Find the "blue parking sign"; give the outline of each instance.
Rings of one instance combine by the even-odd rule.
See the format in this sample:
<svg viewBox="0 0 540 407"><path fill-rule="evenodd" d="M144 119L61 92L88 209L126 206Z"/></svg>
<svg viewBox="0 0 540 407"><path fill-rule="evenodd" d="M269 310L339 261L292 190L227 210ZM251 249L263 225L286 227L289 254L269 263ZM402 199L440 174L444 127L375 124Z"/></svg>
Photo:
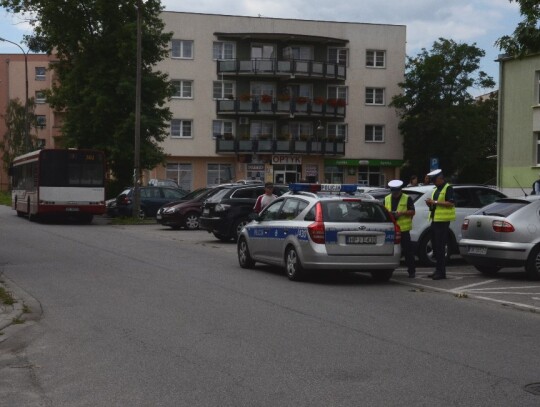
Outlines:
<svg viewBox="0 0 540 407"><path fill-rule="evenodd" d="M438 169L439 169L439 159L435 157L431 157L430 160L430 171L432 171Z"/></svg>

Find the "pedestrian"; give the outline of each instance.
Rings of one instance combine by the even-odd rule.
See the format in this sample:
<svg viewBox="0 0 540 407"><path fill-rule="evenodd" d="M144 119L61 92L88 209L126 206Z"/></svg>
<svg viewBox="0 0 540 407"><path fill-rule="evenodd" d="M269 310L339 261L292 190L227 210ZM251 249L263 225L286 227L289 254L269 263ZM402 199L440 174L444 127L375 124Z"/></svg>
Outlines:
<svg viewBox="0 0 540 407"><path fill-rule="evenodd" d="M442 170L438 169L427 174L435 185L431 198L426 199L426 204L430 207L431 233L432 245L436 261L436 267L435 272L429 275L434 280L446 279L446 248L448 240L450 222L455 220L456 214L454 199L454 192L452 187L445 179Z"/></svg>
<svg viewBox="0 0 540 407"><path fill-rule="evenodd" d="M538 179L534 182L532 186L532 190L531 195L540 195L540 173L539 175L539 179Z"/></svg>
<svg viewBox="0 0 540 407"><path fill-rule="evenodd" d="M415 264L414 249L411 241L410 232L412 228L412 219L415 214L415 209L413 201L411 197L402 192L403 181L399 180L393 180L388 183L391 193L385 197L384 204L387 210L391 212L395 219L401 230L401 248L402 254L405 258L409 278L415 278L416 273Z"/></svg>
<svg viewBox="0 0 540 407"><path fill-rule="evenodd" d="M273 193L274 186L272 182L267 182L264 186L265 190L264 194L263 194L258 197L256 202L254 208L253 207L254 212L259 213L268 205L278 197Z"/></svg>
<svg viewBox="0 0 540 407"><path fill-rule="evenodd" d="M407 187L414 186L418 186L418 177L416 175L412 175L410 178L409 185L408 183Z"/></svg>
<svg viewBox="0 0 540 407"><path fill-rule="evenodd" d="M424 178L424 182L423 185L429 185L431 184L431 180L429 174L426 174Z"/></svg>

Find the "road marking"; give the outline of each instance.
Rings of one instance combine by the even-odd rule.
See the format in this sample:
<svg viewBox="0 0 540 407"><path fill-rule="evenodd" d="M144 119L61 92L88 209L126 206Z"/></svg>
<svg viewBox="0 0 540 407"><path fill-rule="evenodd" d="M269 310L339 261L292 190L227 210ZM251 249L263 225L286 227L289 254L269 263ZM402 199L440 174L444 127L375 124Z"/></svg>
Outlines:
<svg viewBox="0 0 540 407"><path fill-rule="evenodd" d="M477 286L481 285L490 284L490 283L498 281L498 280L493 279L495 280L489 280L472 284L467 285L465 286L457 287L449 291L454 292L463 291L464 289L468 289L468 288Z"/></svg>
<svg viewBox="0 0 540 407"><path fill-rule="evenodd" d="M510 290L511 289L523 289L536 288L540 288L540 286L521 286L519 287L500 287L500 289ZM477 288L479 289L474 289L474 291L489 290L494 288Z"/></svg>
<svg viewBox="0 0 540 407"><path fill-rule="evenodd" d="M520 292L512 292L494 291L479 291L478 294L489 294L508 295L540 295L540 293ZM475 293L476 290L471 290L470 293Z"/></svg>

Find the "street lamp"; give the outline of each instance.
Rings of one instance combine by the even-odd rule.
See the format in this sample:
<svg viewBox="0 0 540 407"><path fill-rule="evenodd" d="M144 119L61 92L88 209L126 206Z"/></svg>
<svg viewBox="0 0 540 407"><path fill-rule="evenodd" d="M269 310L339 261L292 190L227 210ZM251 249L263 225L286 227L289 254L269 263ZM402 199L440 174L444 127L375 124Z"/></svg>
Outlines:
<svg viewBox="0 0 540 407"><path fill-rule="evenodd" d="M24 148L26 153L29 146L29 131L28 108L29 90L28 73L28 61L27 54L22 47L18 44L14 42L1 37L0 36L0 41L10 43L19 47L24 56L25 66L25 106L24 113L25 111L24 127L25 125L24 132Z"/></svg>
<svg viewBox="0 0 540 407"><path fill-rule="evenodd" d="M141 87L142 65L142 35L141 31L142 9L142 0L137 0L137 10L136 57L136 69L135 120L134 159L134 189L133 212L133 217L138 217L140 210L140 187L139 183L140 167L140 136L141 102Z"/></svg>

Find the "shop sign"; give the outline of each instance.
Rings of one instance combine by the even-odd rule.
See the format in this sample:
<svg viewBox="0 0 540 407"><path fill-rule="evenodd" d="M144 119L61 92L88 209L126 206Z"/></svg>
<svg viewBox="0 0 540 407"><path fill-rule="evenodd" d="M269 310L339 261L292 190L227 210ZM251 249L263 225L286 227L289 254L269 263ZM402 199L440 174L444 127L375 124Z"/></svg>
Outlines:
<svg viewBox="0 0 540 407"><path fill-rule="evenodd" d="M302 163L302 158L301 156L289 155L273 155L272 158L272 164L292 164L301 165Z"/></svg>
<svg viewBox="0 0 540 407"><path fill-rule="evenodd" d="M392 167L399 167L403 165L403 160L385 159L326 159L325 162L325 166L352 166L356 167L361 165L364 166L369 166Z"/></svg>
<svg viewBox="0 0 540 407"><path fill-rule="evenodd" d="M247 171L264 171L265 169L265 165L263 164L247 164Z"/></svg>
<svg viewBox="0 0 540 407"><path fill-rule="evenodd" d="M305 175L308 176L313 177L317 177L318 175L318 165L314 164L308 164L306 165L305 166Z"/></svg>

